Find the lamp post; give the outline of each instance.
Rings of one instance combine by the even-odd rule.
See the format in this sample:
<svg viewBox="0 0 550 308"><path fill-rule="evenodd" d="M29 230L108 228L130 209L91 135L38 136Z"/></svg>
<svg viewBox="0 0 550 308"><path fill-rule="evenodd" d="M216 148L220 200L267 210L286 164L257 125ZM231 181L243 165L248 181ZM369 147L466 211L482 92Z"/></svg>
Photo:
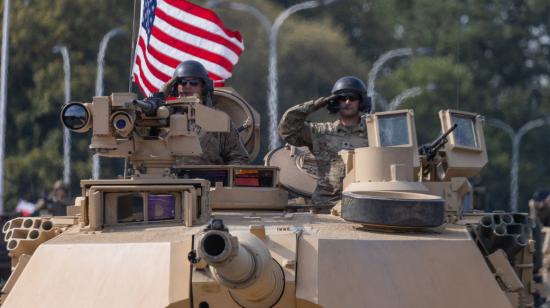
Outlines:
<svg viewBox="0 0 550 308"><path fill-rule="evenodd" d="M249 13L258 19L268 34L269 40L269 53L268 76L268 96L267 94L269 123L268 122L269 132L269 149L271 150L278 147L280 142L277 131L278 119L278 79L277 56L277 39L278 33L285 20L293 14L303 10L315 8L321 5L329 5L337 0L330 0L320 1L316 0L303 2L293 5L285 10L271 23L267 17L260 11L256 8L250 5L236 2L229 2L217 0L211 0L206 3L206 7L215 7L224 5L232 9Z"/></svg>
<svg viewBox="0 0 550 308"><path fill-rule="evenodd" d="M272 150L280 146L279 136L277 131L278 121L278 79L277 56L277 36L280 28L285 20L293 14L299 11L318 7L320 3L317 1L307 1L289 7L278 16L273 24L269 37L269 59L268 82L269 86L268 97L269 123L270 143L269 149Z"/></svg>
<svg viewBox="0 0 550 308"><path fill-rule="evenodd" d="M516 132L511 126L499 119L487 119L487 124L502 130L510 137L512 144L511 166L510 173L510 210L513 212L517 212L518 208L518 193L519 181L518 177L519 163L519 150L522 139L526 133L533 129L546 125L550 125L550 117L546 117L533 120L526 123Z"/></svg>
<svg viewBox="0 0 550 308"><path fill-rule="evenodd" d="M398 108L401 104L401 103L407 99L415 97L420 95L423 93L423 89L420 87L414 87L406 90L401 93L393 99L387 108L387 110L394 110Z"/></svg>
<svg viewBox="0 0 550 308"><path fill-rule="evenodd" d="M107 47L110 39L115 36L123 33L124 31L120 28L114 28L105 34L102 39L100 43L99 48L97 59L97 72L95 88L95 96L99 96L103 95L103 88L104 66L104 60ZM99 179L100 175L100 158L98 154L94 154L93 156L92 179Z"/></svg>
<svg viewBox="0 0 550 308"><path fill-rule="evenodd" d="M4 214L4 202L3 204L4 196L4 169L5 147L5 138L7 94L7 71L9 59L9 22L10 0L4 0L2 31L1 63L0 74L0 214Z"/></svg>
<svg viewBox="0 0 550 308"><path fill-rule="evenodd" d="M375 90L375 82L382 67L386 62L392 59L399 57L406 57L411 56L415 54L424 55L429 55L433 53L433 50L430 48L423 47L415 49L411 48L404 48L394 49L384 53L373 63L373 66L368 75L368 92L371 98L372 104L372 111L375 111L377 97L378 95Z"/></svg>
<svg viewBox="0 0 550 308"><path fill-rule="evenodd" d="M251 5L243 3L235 2L230 2L219 0L208 0L205 5L207 7L213 8L221 6L225 6L231 9L248 13L255 17L262 25L268 34L271 32L272 24L268 17L255 7Z"/></svg>
<svg viewBox="0 0 550 308"><path fill-rule="evenodd" d="M70 66L70 62L69 53L67 47L63 45L55 45L52 50L55 53L61 53L63 61L64 79L64 99L65 103L69 102L71 98L71 88L70 84L71 80ZM71 152L71 138L70 131L65 126L63 129L63 160L64 164L63 173L63 182L70 188L71 161L70 150Z"/></svg>

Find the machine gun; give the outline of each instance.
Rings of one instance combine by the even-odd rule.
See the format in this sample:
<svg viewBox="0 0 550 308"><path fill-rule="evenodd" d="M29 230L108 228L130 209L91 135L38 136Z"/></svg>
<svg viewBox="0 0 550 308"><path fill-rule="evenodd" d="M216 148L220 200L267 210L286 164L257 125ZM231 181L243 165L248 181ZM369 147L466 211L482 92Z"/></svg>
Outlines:
<svg viewBox="0 0 550 308"><path fill-rule="evenodd" d="M173 167L178 156L201 156L202 151L198 135L199 131L208 132L230 132L230 118L225 112L211 108L202 104L200 98L193 96L179 98L172 100L165 100L162 93L139 101L134 93L114 93L110 96L97 96L89 103L72 102L65 105L62 110L61 117L63 124L69 129L76 132L83 133L93 128L92 141L89 147L93 152L106 157L127 158L135 170L148 170L147 173L163 174L165 169Z"/></svg>
<svg viewBox="0 0 550 308"><path fill-rule="evenodd" d="M457 124L456 123L444 133L431 143L422 145L419 149L419 154L421 155L425 155L427 161L433 161L437 153L448 141L447 136L457 128Z"/></svg>
<svg viewBox="0 0 550 308"><path fill-rule="evenodd" d="M142 110L143 112L146 116L154 116L156 115L159 108L166 105L165 102L164 94L162 92L158 92L156 93L155 93L150 97L143 100L134 99L132 102L135 106Z"/></svg>

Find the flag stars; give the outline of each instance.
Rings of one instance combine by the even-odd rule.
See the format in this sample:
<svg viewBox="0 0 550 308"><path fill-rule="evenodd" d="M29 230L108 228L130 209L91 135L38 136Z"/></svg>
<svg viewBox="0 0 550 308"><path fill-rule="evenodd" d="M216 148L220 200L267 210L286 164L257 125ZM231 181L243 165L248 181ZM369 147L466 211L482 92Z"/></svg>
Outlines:
<svg viewBox="0 0 550 308"><path fill-rule="evenodd" d="M155 17L155 11L157 4L157 0L145 0L144 3L144 8L142 22L142 26L145 30L147 34L148 42L151 35L153 24Z"/></svg>

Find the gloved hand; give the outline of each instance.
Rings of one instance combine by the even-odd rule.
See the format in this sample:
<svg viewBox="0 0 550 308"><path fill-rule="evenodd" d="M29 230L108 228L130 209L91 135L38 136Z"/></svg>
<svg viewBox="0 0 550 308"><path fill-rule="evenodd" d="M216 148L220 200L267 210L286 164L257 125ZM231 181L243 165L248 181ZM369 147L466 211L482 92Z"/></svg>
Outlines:
<svg viewBox="0 0 550 308"><path fill-rule="evenodd" d="M336 101L336 97L337 99L338 95L330 95L332 96L325 97L321 97L315 100L313 104L314 104L315 108L318 109L322 108L326 106L330 103Z"/></svg>

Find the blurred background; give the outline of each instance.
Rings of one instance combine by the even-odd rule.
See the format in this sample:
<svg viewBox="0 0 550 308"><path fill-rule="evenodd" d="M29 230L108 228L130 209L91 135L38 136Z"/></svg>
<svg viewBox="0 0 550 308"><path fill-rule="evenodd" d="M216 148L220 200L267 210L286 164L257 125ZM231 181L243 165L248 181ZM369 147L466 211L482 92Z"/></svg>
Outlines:
<svg viewBox="0 0 550 308"><path fill-rule="evenodd" d="M441 133L437 112L441 109L459 109L483 114L487 121L485 129L490 164L474 179L476 208L491 210L510 210L511 170L515 160L518 172L518 209L527 212L527 201L536 189L550 186L550 16L550 2L546 0L371 0L341 0L297 1L254 0L214 1L191 1L209 7L217 12L227 26L240 31L244 38L245 50L226 85L234 88L262 114L262 148L258 164L268 150L268 67L270 57L276 55L278 83L278 117L288 108L303 101L329 94L334 81L344 75L355 75L369 82L378 111L394 108L414 108L419 144L429 142ZM4 208L8 213L21 200L35 201L50 191L54 181L63 178L63 132L58 113L66 98L64 61L70 63L70 100L87 102L97 93L126 92L128 88L132 45L133 1L85 0L12 0L10 11L9 57L4 174ZM92 177L92 159L88 149L90 134L71 134L71 157L70 190L73 196L79 192L79 179ZM101 178L112 177L124 173L121 160L102 159ZM97 89L98 59L101 44L104 52L102 89ZM321 111L315 114L314 120L329 120L328 112ZM275 34L276 54L270 51Z"/></svg>

